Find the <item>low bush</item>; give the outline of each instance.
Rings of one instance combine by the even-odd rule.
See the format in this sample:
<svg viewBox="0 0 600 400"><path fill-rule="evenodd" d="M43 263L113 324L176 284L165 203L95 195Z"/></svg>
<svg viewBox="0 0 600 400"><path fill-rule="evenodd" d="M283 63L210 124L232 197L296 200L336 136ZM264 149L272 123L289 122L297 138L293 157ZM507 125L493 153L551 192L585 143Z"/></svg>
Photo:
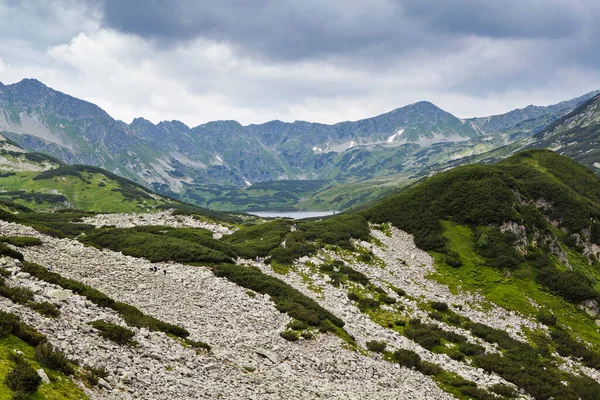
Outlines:
<svg viewBox="0 0 600 400"><path fill-rule="evenodd" d="M0 256L4 256L8 257L22 261L24 260L24 257L22 253L9 247L3 243L0 243Z"/></svg>
<svg viewBox="0 0 600 400"><path fill-rule="evenodd" d="M393 360L397 363L408 368L418 369L421 365L421 359L419 355L412 350L404 349L399 349L393 352Z"/></svg>
<svg viewBox="0 0 600 400"><path fill-rule="evenodd" d="M308 324L305 323L305 322L297 320L292 320L291 322L287 324L287 328L291 329L292 330L299 331L304 330L308 328Z"/></svg>
<svg viewBox="0 0 600 400"><path fill-rule="evenodd" d="M483 389L475 387L469 386L465 386L460 388L460 392L465 395L469 396L474 399L479 400L498 400L497 396L494 395Z"/></svg>
<svg viewBox="0 0 600 400"><path fill-rule="evenodd" d="M43 243L40 239L33 237L8 236L0 236L0 242L7 243L19 247L26 247L40 245Z"/></svg>
<svg viewBox="0 0 600 400"><path fill-rule="evenodd" d="M357 301L360 300L360 296L357 294L353 292L349 292L347 296L349 300L353 301Z"/></svg>
<svg viewBox="0 0 600 400"><path fill-rule="evenodd" d="M584 344L572 338L569 333L561 329L556 329L551 331L551 337L556 346L556 350L561 356L568 357L572 357L576 359L580 359L583 364L592 368L600 369L600 354L592 351Z"/></svg>
<svg viewBox="0 0 600 400"><path fill-rule="evenodd" d="M324 321L329 321L340 328L344 326L344 322L327 310L322 307L315 301L284 282L272 276L265 274L259 269L255 267L246 267L235 265L222 264L214 268L214 272L216 276L223 277L241 286L259 293L268 294L275 303L277 309L281 312L286 312L289 316L312 326L318 326L322 325Z"/></svg>
<svg viewBox="0 0 600 400"><path fill-rule="evenodd" d="M379 296L379 301L386 304L391 305L396 303L396 299L384 293Z"/></svg>
<svg viewBox="0 0 600 400"><path fill-rule="evenodd" d="M158 229L155 227L142 227L145 229L135 228L119 228L105 229L98 232L91 232L79 240L84 243L121 252L126 255L147 259L152 262L171 261L186 263L233 263L232 257L198 243L198 240L194 241L177 237L153 233L150 228Z"/></svg>
<svg viewBox="0 0 600 400"><path fill-rule="evenodd" d="M63 352L53 348L52 344L48 343L44 343L37 346L35 350L35 359L43 365L47 367L61 372L67 375L71 375L75 372L72 366L71 367L71 362Z"/></svg>
<svg viewBox="0 0 600 400"><path fill-rule="evenodd" d="M595 290L587 278L581 273L574 271L563 271L553 268L542 268L536 275L536 281L540 284L546 287L556 294L571 302L576 304L591 299L600 300L600 293Z"/></svg>
<svg viewBox="0 0 600 400"><path fill-rule="evenodd" d="M34 295L31 290L23 287L13 287L7 286L3 278L0 278L0 296L7 298L16 303L21 304L26 304L30 302L34 299Z"/></svg>
<svg viewBox="0 0 600 400"><path fill-rule="evenodd" d="M383 353L388 345L384 342L382 341L367 341L366 344L367 349L374 352Z"/></svg>
<svg viewBox="0 0 600 400"><path fill-rule="evenodd" d="M185 339L185 342L192 347L196 349L200 349L211 350L212 347L208 344L202 341L197 341L189 339Z"/></svg>
<svg viewBox="0 0 600 400"><path fill-rule="evenodd" d="M489 390L503 397L508 398L512 398L516 397L516 392L514 388L510 386L503 384L495 384L491 386L490 385Z"/></svg>
<svg viewBox="0 0 600 400"><path fill-rule="evenodd" d="M288 330L281 332L280 335L283 338L288 341L292 341L293 342L298 340L299 338L298 334L296 332Z"/></svg>
<svg viewBox="0 0 600 400"><path fill-rule="evenodd" d="M421 361L420 365L418 368L420 372L426 375L432 376L437 374L443 372L443 369L439 366L437 364L426 361Z"/></svg>
<svg viewBox="0 0 600 400"><path fill-rule="evenodd" d="M558 321L556 316L553 314L549 312L544 311L540 311L537 315L537 319L543 324L547 326L555 326Z"/></svg>
<svg viewBox="0 0 600 400"><path fill-rule="evenodd" d="M437 311L433 311L428 314L429 317L433 319L438 321L442 321L444 317L441 313Z"/></svg>
<svg viewBox="0 0 600 400"><path fill-rule="evenodd" d="M483 354L485 353L485 348L476 344L470 343L465 341L459 344L459 351L465 355L467 356L471 356Z"/></svg>
<svg viewBox="0 0 600 400"><path fill-rule="evenodd" d="M347 278L352 281L355 282L365 285L369 284L370 282L368 277L362 273L348 266L344 265L339 268L341 273L346 274Z"/></svg>
<svg viewBox="0 0 600 400"><path fill-rule="evenodd" d="M105 378L108 376L108 372L105 367L99 368L89 366L85 366L81 371L83 377L86 382L92 386L96 386L99 382L99 378Z"/></svg>
<svg viewBox="0 0 600 400"><path fill-rule="evenodd" d="M379 301L376 300L371 298L361 298L357 303L358 307L361 312L365 312L369 310L373 310L378 309L380 305Z"/></svg>
<svg viewBox="0 0 600 400"><path fill-rule="evenodd" d="M41 384L41 378L33 367L21 357L17 362L13 369L9 371L5 378L4 382L9 388L15 392L35 393Z"/></svg>
<svg viewBox="0 0 600 400"><path fill-rule="evenodd" d="M29 302L28 306L42 315L52 318L58 318L60 315L60 311L55 305L48 302Z"/></svg>
<svg viewBox="0 0 600 400"><path fill-rule="evenodd" d="M0 338L5 337L12 334L29 344L36 347L38 344L46 342L47 338L32 327L20 321L19 317L11 313L0 311Z"/></svg>
<svg viewBox="0 0 600 400"><path fill-rule="evenodd" d="M112 323L102 320L91 321L90 324L91 326L100 331L100 335L103 337L121 345L127 344L131 341L134 336L134 332L129 329L116 324Z"/></svg>
<svg viewBox="0 0 600 400"><path fill-rule="evenodd" d="M448 307L447 303L436 301L435 301L431 303L431 307L435 310L440 312L444 312L448 311L449 307Z"/></svg>

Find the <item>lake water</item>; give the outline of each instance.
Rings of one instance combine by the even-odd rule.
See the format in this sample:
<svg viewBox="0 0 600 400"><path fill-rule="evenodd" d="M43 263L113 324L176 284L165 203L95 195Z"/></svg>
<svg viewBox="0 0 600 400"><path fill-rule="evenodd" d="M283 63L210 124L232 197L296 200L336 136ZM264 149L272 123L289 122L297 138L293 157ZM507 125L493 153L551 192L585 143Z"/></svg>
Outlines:
<svg viewBox="0 0 600 400"><path fill-rule="evenodd" d="M299 219L319 217L323 217L333 215L339 211L273 211L269 212L246 212L250 214L265 218L286 218Z"/></svg>

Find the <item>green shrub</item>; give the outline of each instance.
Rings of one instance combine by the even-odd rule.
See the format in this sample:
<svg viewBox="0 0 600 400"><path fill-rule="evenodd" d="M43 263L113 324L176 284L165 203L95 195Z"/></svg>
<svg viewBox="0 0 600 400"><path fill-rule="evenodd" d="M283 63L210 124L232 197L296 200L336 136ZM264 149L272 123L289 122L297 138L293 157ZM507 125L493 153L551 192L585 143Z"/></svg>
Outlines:
<svg viewBox="0 0 600 400"><path fill-rule="evenodd" d="M34 299L34 293L29 289L22 287L14 286L16 287L10 287L6 285L3 278L0 278L0 296L5 297L16 303L21 304L26 304L30 302Z"/></svg>
<svg viewBox="0 0 600 400"><path fill-rule="evenodd" d="M397 320L393 323L397 326L402 326L402 327L406 325L406 321L402 320Z"/></svg>
<svg viewBox="0 0 600 400"><path fill-rule="evenodd" d="M366 344L367 349L374 352L383 353L388 345L384 342L382 341L367 341Z"/></svg>
<svg viewBox="0 0 600 400"><path fill-rule="evenodd" d="M12 390L16 392L32 393L36 392L41 383L41 379L34 368L27 362L23 361L18 363L6 376L4 383Z"/></svg>
<svg viewBox="0 0 600 400"><path fill-rule="evenodd" d="M344 265L340 267L340 272L346 275L349 280L365 285L369 284L370 282L368 277L362 273L348 266Z"/></svg>
<svg viewBox="0 0 600 400"><path fill-rule="evenodd" d="M3 243L0 243L0 256L4 256L8 257L22 261L24 260L24 257L22 253L7 246Z"/></svg>
<svg viewBox="0 0 600 400"><path fill-rule="evenodd" d="M102 320L91 321L90 325L96 329L100 331L101 336L121 345L129 343L134 336L134 332L126 328L119 325Z"/></svg>
<svg viewBox="0 0 600 400"><path fill-rule="evenodd" d="M20 321L13 329L12 333L19 338L32 346L36 346L42 343L47 342L47 337L38 331L34 328Z"/></svg>
<svg viewBox="0 0 600 400"><path fill-rule="evenodd" d="M455 350L453 350L449 352L448 355L451 359L458 361L462 361L465 357L465 356L462 352Z"/></svg>
<svg viewBox="0 0 600 400"><path fill-rule="evenodd" d="M495 384L491 386L490 385L489 390L503 397L508 398L512 398L516 397L516 393L514 388L510 386L503 384Z"/></svg>
<svg viewBox="0 0 600 400"><path fill-rule="evenodd" d="M379 301L386 304L391 305L396 303L396 299L384 293L379 296Z"/></svg>
<svg viewBox="0 0 600 400"><path fill-rule="evenodd" d="M24 247L40 245L43 243L40 239L33 237L8 236L0 236L0 242L7 243L19 247Z"/></svg>
<svg viewBox="0 0 600 400"><path fill-rule="evenodd" d="M420 372L426 375L431 376L436 375L439 373L443 372L443 369L437 365L437 364L426 361L422 361L419 366L418 368Z"/></svg>
<svg viewBox="0 0 600 400"><path fill-rule="evenodd" d="M71 375L75 372L72 366L71 367L71 362L63 352L53 348L52 344L48 343L44 343L37 346L35 350L35 359L43 365L47 367L61 372L67 375Z"/></svg>
<svg viewBox="0 0 600 400"><path fill-rule="evenodd" d="M443 319L443 314L439 313L441 312L433 311L428 314L429 317L433 319L438 321L442 321Z"/></svg>
<svg viewBox="0 0 600 400"><path fill-rule="evenodd" d="M146 229L134 228L122 228L104 229L98 232L91 232L79 240L84 243L121 252L126 255L147 259L152 262L171 261L186 263L233 263L232 257L198 243L176 237L152 233L149 228L158 229L155 227L143 227Z"/></svg>
<svg viewBox="0 0 600 400"><path fill-rule="evenodd" d="M344 321L337 317L322 307L315 301L284 282L274 277L265 274L256 267L246 267L235 265L229 265L223 264L215 267L214 272L216 276L225 277L229 280L241 286L259 293L268 294L275 303L277 309L281 312L285 312L291 317L313 326L318 326L327 320L331 322L340 328L344 326Z"/></svg>
<svg viewBox="0 0 600 400"><path fill-rule="evenodd" d="M192 347L198 349L203 349L208 350L210 351L212 347L208 344L202 341L196 341L189 339L185 339L185 342Z"/></svg>
<svg viewBox="0 0 600 400"><path fill-rule="evenodd" d="M55 305L48 302L29 302L28 306L39 313L47 317L54 318L58 318L60 315L60 311Z"/></svg>
<svg viewBox="0 0 600 400"><path fill-rule="evenodd" d="M600 300L600 294L592 286L587 278L582 274L575 271L561 271L554 268L544 268L539 270L536 276L536 281L540 284L547 287L554 293L575 304L591 299Z"/></svg>
<svg viewBox="0 0 600 400"><path fill-rule="evenodd" d="M304 330L308 328L308 326L305 322L297 320L292 320L291 322L287 324L287 328L297 331L299 331Z"/></svg>
<svg viewBox="0 0 600 400"><path fill-rule="evenodd" d="M314 338L314 335L310 332L306 331L301 333L301 337L302 337L307 340L310 340Z"/></svg>
<svg viewBox="0 0 600 400"><path fill-rule="evenodd" d="M353 301L357 301L360 300L360 296L357 294L353 292L349 292L347 296L349 300Z"/></svg>
<svg viewBox="0 0 600 400"><path fill-rule="evenodd" d="M16 336L27 343L33 346L37 346L38 344L46 342L47 338L42 334L38 332L32 327L20 321L19 317L11 313L0 311L0 338L6 337L11 334Z"/></svg>
<svg viewBox="0 0 600 400"><path fill-rule="evenodd" d="M465 341L459 344L459 351L464 354L468 356L480 355L485 353L485 348L476 344L470 343Z"/></svg>
<svg viewBox="0 0 600 400"><path fill-rule="evenodd" d="M92 386L96 386L99 382L99 378L105 378L108 376L108 372L105 367L99 368L88 366L86 366L80 370L85 381Z"/></svg>
<svg viewBox="0 0 600 400"><path fill-rule="evenodd" d="M548 326L552 326L556 325L557 321L557 317L553 314L549 312L544 311L540 311L537 315L537 319L543 324Z"/></svg>
<svg viewBox="0 0 600 400"><path fill-rule="evenodd" d="M365 312L369 310L373 310L379 308L380 304L377 300L370 298L361 298L357 303L358 307L361 312Z"/></svg>
<svg viewBox="0 0 600 400"><path fill-rule="evenodd" d="M600 369L600 354L591 350L583 343L573 339L569 333L561 329L555 329L551 331L551 337L556 345L556 350L561 356L568 357L572 357L576 359L580 359L583 364L591 368Z"/></svg>
<svg viewBox="0 0 600 400"><path fill-rule="evenodd" d="M298 334L296 332L288 330L281 332L280 335L283 338L288 341L294 342L298 340L299 338Z"/></svg>
<svg viewBox="0 0 600 400"><path fill-rule="evenodd" d="M396 293L397 294L401 297L406 295L406 293L403 289L399 288L393 288L393 289Z"/></svg>
<svg viewBox="0 0 600 400"><path fill-rule="evenodd" d="M469 396L477 400L497 400L496 396L486 391L486 390L471 386L465 386L460 388L460 392L465 395Z"/></svg>
<svg viewBox="0 0 600 400"><path fill-rule="evenodd" d="M448 307L447 303L436 301L435 301L431 303L431 307L435 310L440 312L444 312L448 311L449 307Z"/></svg>
<svg viewBox="0 0 600 400"><path fill-rule="evenodd" d="M397 363L408 368L418 369L421 365L421 359L419 355L412 350L404 349L399 349L393 352L393 360Z"/></svg>

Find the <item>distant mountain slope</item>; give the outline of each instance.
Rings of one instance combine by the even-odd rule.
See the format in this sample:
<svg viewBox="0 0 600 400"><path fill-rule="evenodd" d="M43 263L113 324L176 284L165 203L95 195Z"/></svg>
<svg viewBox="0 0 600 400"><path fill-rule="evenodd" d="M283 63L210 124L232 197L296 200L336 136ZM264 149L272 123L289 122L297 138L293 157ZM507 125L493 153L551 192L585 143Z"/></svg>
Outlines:
<svg viewBox="0 0 600 400"><path fill-rule="evenodd" d="M544 126L549 123L554 119L573 109L579 105L600 93L599 89L579 97L548 106L540 106L530 105L522 109L516 109L507 113L485 117L472 118L467 120L483 132L487 134L498 133L522 130L529 131L533 128L539 128Z"/></svg>
<svg viewBox="0 0 600 400"><path fill-rule="evenodd" d="M535 133L548 123L568 112L581 100L591 95L546 107L529 107L498 116L462 121L428 102L418 102L372 118L330 125L298 121L291 123L273 121L257 125L243 126L235 121L214 121L192 128L178 121L165 121L155 124L138 117L130 124L115 120L97 106L56 91L33 79L26 79L13 85L0 85L0 131L15 143L30 151L47 153L67 163L98 166L164 194L197 204L227 210L238 207L229 200L250 197L238 210L269 207L289 207L317 193L316 189L305 193L302 199L290 192L287 197L266 198L263 192L243 189L257 182L274 182L282 180L328 180L332 186L399 174L410 175L455 160L489 151ZM334 207L361 202L354 198L339 203Z"/></svg>
<svg viewBox="0 0 600 400"><path fill-rule="evenodd" d="M156 194L138 184L97 167L81 165L68 165L53 157L38 153L28 153L0 135L0 200L16 203L37 210L52 210L66 208L74 208L87 211L104 212L144 212L158 207L181 206L179 202Z"/></svg>
<svg viewBox="0 0 600 400"><path fill-rule="evenodd" d="M550 148L561 154L566 155L576 160L593 169L596 173L600 173L600 95L598 95L583 104L572 112L555 122L542 132L533 137L531 142L527 144L527 148L536 148L541 147Z"/></svg>

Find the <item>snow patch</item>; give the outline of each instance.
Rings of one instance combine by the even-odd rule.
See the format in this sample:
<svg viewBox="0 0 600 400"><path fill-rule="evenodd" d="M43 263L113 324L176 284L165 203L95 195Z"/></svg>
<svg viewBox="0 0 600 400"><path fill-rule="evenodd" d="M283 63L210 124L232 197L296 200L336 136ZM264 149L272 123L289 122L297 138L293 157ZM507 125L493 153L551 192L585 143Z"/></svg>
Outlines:
<svg viewBox="0 0 600 400"><path fill-rule="evenodd" d="M247 186L251 186L252 185L251 182L250 182L246 180L243 182L245 182Z"/></svg>
<svg viewBox="0 0 600 400"><path fill-rule="evenodd" d="M348 148L352 148L354 145L355 141L351 141L348 147Z"/></svg>
<svg viewBox="0 0 600 400"><path fill-rule="evenodd" d="M396 138L401 136L404 132L404 129L400 129L394 134L389 137L388 136L387 143L393 143Z"/></svg>

